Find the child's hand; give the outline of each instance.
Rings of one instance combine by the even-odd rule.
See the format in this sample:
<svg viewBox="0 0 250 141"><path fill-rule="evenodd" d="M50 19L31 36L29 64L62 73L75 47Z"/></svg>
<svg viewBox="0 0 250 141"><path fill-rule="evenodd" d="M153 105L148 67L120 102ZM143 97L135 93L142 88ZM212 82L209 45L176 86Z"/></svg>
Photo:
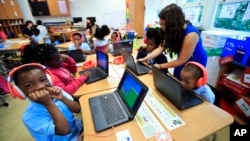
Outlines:
<svg viewBox="0 0 250 141"><path fill-rule="evenodd" d="M78 43L75 42L74 45L75 45L77 50L81 49Z"/></svg>
<svg viewBox="0 0 250 141"><path fill-rule="evenodd" d="M33 101L41 104L46 106L47 105L51 102L52 102L52 98L49 93L50 92L45 89L41 89L43 90L38 90L29 94L29 98Z"/></svg>
<svg viewBox="0 0 250 141"><path fill-rule="evenodd" d="M70 57L68 55L64 54L60 54L60 56L63 62L66 58Z"/></svg>
<svg viewBox="0 0 250 141"><path fill-rule="evenodd" d="M46 88L49 93L51 96L53 98L61 100L63 96L62 94L62 90L60 88L56 87L48 87Z"/></svg>
<svg viewBox="0 0 250 141"><path fill-rule="evenodd" d="M80 75L83 75L87 77L91 75L91 72L89 71L85 71Z"/></svg>

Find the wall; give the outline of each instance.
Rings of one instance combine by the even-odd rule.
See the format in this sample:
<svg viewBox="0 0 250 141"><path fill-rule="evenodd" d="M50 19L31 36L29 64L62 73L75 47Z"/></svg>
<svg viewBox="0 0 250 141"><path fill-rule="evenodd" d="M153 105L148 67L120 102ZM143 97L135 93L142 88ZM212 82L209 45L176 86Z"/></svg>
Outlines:
<svg viewBox="0 0 250 141"><path fill-rule="evenodd" d="M125 26L126 23L125 18L125 14L126 7L125 0L69 0L69 4L71 16L61 16L57 17L53 16L54 17L48 16L38 16L34 17L31 12L29 6L28 1L26 0L18 0L19 5L20 5L23 16L25 21L30 20L34 22L39 19L40 19L44 22L64 22L67 20L74 20L70 17L82 17L83 19L84 27L86 24L86 17L91 17L95 16L96 18L96 23L100 25L104 24L108 24L115 27L118 26Z"/></svg>

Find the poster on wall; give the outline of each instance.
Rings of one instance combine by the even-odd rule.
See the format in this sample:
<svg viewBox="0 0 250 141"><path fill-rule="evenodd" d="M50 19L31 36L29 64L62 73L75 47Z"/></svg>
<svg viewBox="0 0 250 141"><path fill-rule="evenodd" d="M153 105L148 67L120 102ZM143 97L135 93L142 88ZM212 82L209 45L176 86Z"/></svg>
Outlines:
<svg viewBox="0 0 250 141"><path fill-rule="evenodd" d="M68 13L66 3L64 0L62 1L58 1L58 3L60 14L67 14Z"/></svg>
<svg viewBox="0 0 250 141"><path fill-rule="evenodd" d="M250 3L248 3L248 6L246 10L244 15L243 20L249 20L250 18Z"/></svg>
<svg viewBox="0 0 250 141"><path fill-rule="evenodd" d="M237 6L237 4L235 3L230 3L226 4L223 4L222 7L221 12L219 17L222 18L230 18L230 19L234 18Z"/></svg>
<svg viewBox="0 0 250 141"><path fill-rule="evenodd" d="M192 23L194 24L200 22L199 19L199 18L201 11L201 7L189 7L184 10L184 11L186 19L187 20L188 20Z"/></svg>

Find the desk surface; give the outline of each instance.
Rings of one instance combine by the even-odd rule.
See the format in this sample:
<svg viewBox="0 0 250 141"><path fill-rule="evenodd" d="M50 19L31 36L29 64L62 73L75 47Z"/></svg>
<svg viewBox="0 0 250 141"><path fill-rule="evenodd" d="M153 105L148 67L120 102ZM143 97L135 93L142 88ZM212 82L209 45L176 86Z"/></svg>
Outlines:
<svg viewBox="0 0 250 141"><path fill-rule="evenodd" d="M74 43L71 42L67 42L63 43L55 46L58 48L68 50L69 46Z"/></svg>
<svg viewBox="0 0 250 141"><path fill-rule="evenodd" d="M109 63L109 76L106 78L89 84L85 84L85 83L72 95L75 97L80 97L82 95L88 94L99 91L115 88L118 86L120 79L119 75L116 72L112 66L112 65L113 64ZM96 54L92 54L87 56L87 60L85 61L91 60L96 62ZM113 56L109 54L108 53L109 57L109 62L111 62L112 62L113 58ZM79 75L79 71L83 70L82 69L81 67L78 67L78 71L76 75L77 78Z"/></svg>
<svg viewBox="0 0 250 141"><path fill-rule="evenodd" d="M233 122L232 116L221 109L207 102L204 102L201 104L183 111L180 111L176 108L166 99L154 88L151 89L156 92L178 116L183 119L186 124L171 131L170 133L174 140L179 141L190 141L199 140L210 135L215 132L227 126ZM120 131L128 130L133 140L138 141L147 140L152 141L156 141L155 137L153 137L146 139L141 130L138 124L135 119L126 123L119 125L115 127L114 132L111 128L99 133L95 133L91 112L90 111L88 99L94 96L114 91L114 89L109 89L111 90L106 90L97 92L87 95L82 96L79 101L80 101L81 106L83 113L85 140L98 140L107 141L116 140L116 133ZM162 125L165 130L168 130L161 122L153 112L154 115ZM96 137L99 136L104 136L106 135L111 135L106 137ZM88 134L94 134L94 136Z"/></svg>
<svg viewBox="0 0 250 141"><path fill-rule="evenodd" d="M12 38L14 39L9 39L3 44L5 44L4 48L1 48L0 51L12 51L19 50L22 46L30 43L30 40L27 38Z"/></svg>

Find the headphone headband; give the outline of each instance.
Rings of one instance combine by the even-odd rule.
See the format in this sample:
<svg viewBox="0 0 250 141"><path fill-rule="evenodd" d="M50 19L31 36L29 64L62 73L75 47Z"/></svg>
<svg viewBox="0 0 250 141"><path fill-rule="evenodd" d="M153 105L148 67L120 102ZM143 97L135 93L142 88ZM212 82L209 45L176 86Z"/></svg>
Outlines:
<svg viewBox="0 0 250 141"><path fill-rule="evenodd" d="M197 87L203 86L206 85L207 81L208 75L207 71L205 67L199 63L194 61L190 61L186 63L185 66L189 64L192 64L198 67L202 70L203 76L204 77L199 78L196 85L197 85Z"/></svg>
<svg viewBox="0 0 250 141"><path fill-rule="evenodd" d="M17 71L24 67L29 66L37 66L46 73L46 75L51 85L53 85L53 81L51 79L52 73L44 66L40 64L36 63L28 63L30 64L25 64L14 68L10 71L7 78L7 82L8 88L12 97L15 98L17 97L23 100L27 97L26 96L18 86L17 87L14 81L13 82L13 77L16 72Z"/></svg>

